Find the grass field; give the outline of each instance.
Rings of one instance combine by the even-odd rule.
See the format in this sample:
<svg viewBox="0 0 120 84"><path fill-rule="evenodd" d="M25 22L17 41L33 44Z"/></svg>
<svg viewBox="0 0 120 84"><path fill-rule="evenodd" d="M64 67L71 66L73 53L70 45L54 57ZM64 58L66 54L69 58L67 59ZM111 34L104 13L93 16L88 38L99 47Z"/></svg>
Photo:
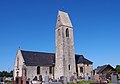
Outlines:
<svg viewBox="0 0 120 84"><path fill-rule="evenodd" d="M96 83L95 81L89 81L91 80L85 81L83 80L77 83L78 84L85 84ZM70 83L68 84L76 84L72 82ZM106 83L109 84L114 84L112 83ZM119 84L120 84L120 83L116 83Z"/></svg>
<svg viewBox="0 0 120 84"><path fill-rule="evenodd" d="M78 84L85 84L96 83L93 81L89 81L91 80L85 81L83 80L77 83ZM74 84L73 81L72 83L68 83L70 84Z"/></svg>

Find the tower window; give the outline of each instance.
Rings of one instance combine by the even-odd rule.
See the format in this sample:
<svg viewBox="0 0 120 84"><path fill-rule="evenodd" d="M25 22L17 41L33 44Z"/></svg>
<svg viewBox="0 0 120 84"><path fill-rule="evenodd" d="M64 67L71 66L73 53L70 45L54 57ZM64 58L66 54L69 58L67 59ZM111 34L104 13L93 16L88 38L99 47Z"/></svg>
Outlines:
<svg viewBox="0 0 120 84"><path fill-rule="evenodd" d="M58 17L58 21L60 21L60 14Z"/></svg>
<svg viewBox="0 0 120 84"><path fill-rule="evenodd" d="M80 72L83 73L83 67L80 67Z"/></svg>
<svg viewBox="0 0 120 84"><path fill-rule="evenodd" d="M60 36L60 29L58 29L58 36Z"/></svg>
<svg viewBox="0 0 120 84"><path fill-rule="evenodd" d="M67 27L66 32L66 37L69 37L69 29Z"/></svg>
<svg viewBox="0 0 120 84"><path fill-rule="evenodd" d="M37 69L37 74L40 74L40 66L38 66Z"/></svg>
<svg viewBox="0 0 120 84"><path fill-rule="evenodd" d="M70 71L70 65L68 66L69 68Z"/></svg>

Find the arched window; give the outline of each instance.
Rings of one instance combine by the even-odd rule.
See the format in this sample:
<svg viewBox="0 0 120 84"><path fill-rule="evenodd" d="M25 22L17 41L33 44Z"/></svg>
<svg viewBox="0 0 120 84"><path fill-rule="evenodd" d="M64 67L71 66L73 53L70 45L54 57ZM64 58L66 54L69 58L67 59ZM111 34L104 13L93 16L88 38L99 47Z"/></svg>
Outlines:
<svg viewBox="0 0 120 84"><path fill-rule="evenodd" d="M69 67L69 71L70 69L70 63L68 67Z"/></svg>
<svg viewBox="0 0 120 84"><path fill-rule="evenodd" d="M83 73L83 67L80 67L80 73Z"/></svg>
<svg viewBox="0 0 120 84"><path fill-rule="evenodd" d="M69 29L67 27L66 32L66 37L69 37Z"/></svg>
<svg viewBox="0 0 120 84"><path fill-rule="evenodd" d="M38 66L37 69L37 74L40 74L40 66Z"/></svg>

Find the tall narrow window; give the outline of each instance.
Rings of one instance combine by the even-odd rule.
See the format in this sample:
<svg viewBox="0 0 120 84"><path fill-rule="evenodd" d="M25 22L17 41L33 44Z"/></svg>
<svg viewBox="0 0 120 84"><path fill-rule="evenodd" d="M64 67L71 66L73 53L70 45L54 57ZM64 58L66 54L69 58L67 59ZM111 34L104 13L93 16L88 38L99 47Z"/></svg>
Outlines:
<svg viewBox="0 0 120 84"><path fill-rule="evenodd" d="M25 76L27 76L27 71L28 70L24 69L25 73Z"/></svg>
<svg viewBox="0 0 120 84"><path fill-rule="evenodd" d="M58 36L60 36L60 29L58 29Z"/></svg>
<svg viewBox="0 0 120 84"><path fill-rule="evenodd" d="M19 68L19 57L17 57L17 68Z"/></svg>
<svg viewBox="0 0 120 84"><path fill-rule="evenodd" d="M38 66L37 69L37 74L40 74L40 66Z"/></svg>
<svg viewBox="0 0 120 84"><path fill-rule="evenodd" d="M66 32L66 37L69 37L69 29L67 27Z"/></svg>
<svg viewBox="0 0 120 84"><path fill-rule="evenodd" d="M69 71L70 69L70 63L68 67L69 67Z"/></svg>
<svg viewBox="0 0 120 84"><path fill-rule="evenodd" d="M50 65L49 69L49 73L52 74L52 67Z"/></svg>
<svg viewBox="0 0 120 84"><path fill-rule="evenodd" d="M83 73L83 67L80 67L80 73Z"/></svg>
<svg viewBox="0 0 120 84"><path fill-rule="evenodd" d="M19 72L17 71L16 73L18 78Z"/></svg>

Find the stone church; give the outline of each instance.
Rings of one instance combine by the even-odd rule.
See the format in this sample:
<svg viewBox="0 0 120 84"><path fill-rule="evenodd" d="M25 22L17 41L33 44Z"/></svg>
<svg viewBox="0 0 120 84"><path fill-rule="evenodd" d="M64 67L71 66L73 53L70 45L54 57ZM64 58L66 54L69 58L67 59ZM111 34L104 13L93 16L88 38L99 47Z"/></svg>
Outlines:
<svg viewBox="0 0 120 84"><path fill-rule="evenodd" d="M62 80L65 82L68 82L73 81L74 77L79 78L83 78L86 76L91 77L93 73L92 74L93 69L92 66L93 62L92 62L87 59L82 55L75 54L74 51L74 42L73 29L72 24L68 15L68 13L62 11L58 11L57 21L56 26L56 53L39 52L31 51L22 50L19 48L17 53L16 56L14 67L14 79L15 81L17 77L25 77L27 81L28 80L31 81L36 80L40 80L41 76L43 81L45 81L45 77L47 76L51 79Z"/></svg>

